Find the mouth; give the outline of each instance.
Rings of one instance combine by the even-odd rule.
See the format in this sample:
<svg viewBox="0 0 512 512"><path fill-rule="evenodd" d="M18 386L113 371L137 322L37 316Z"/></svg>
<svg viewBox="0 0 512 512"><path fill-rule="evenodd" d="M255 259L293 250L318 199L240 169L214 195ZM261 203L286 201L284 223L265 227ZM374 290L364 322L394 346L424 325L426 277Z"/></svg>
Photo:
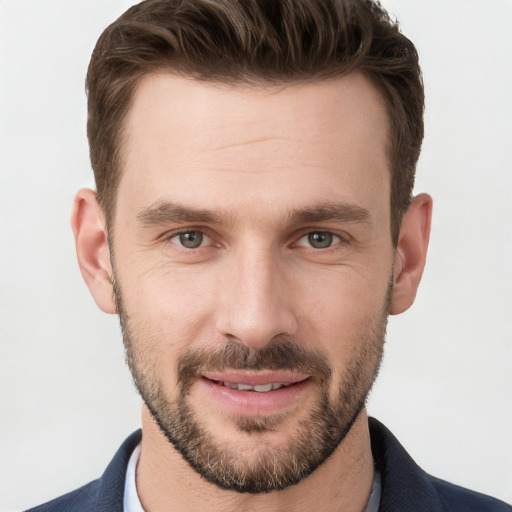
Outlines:
<svg viewBox="0 0 512 512"><path fill-rule="evenodd" d="M208 398L221 408L238 415L263 415L279 413L295 404L312 383L310 375L302 375L289 372L260 372L231 371L223 373L203 373L200 380L208 394Z"/></svg>
<svg viewBox="0 0 512 512"><path fill-rule="evenodd" d="M275 390L290 386L296 383L285 383L281 382L277 383L271 383L251 385L242 383L235 383L224 381L212 381L218 384L227 387L231 389L236 389L240 391L251 391L260 393L264 393Z"/></svg>
<svg viewBox="0 0 512 512"><path fill-rule="evenodd" d="M237 370L229 370L224 372L206 372L202 373L201 377L214 383L232 389L236 389L242 391L251 391L263 393L295 385L310 379L310 375L297 373L290 371L277 371L263 370L259 371Z"/></svg>

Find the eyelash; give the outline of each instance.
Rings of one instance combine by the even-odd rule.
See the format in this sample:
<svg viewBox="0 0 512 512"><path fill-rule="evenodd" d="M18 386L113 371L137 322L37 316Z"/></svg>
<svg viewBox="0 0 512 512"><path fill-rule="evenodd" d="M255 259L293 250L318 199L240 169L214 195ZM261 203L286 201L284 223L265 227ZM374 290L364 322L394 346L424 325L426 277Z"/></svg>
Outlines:
<svg viewBox="0 0 512 512"><path fill-rule="evenodd" d="M323 230L314 230L303 234L294 245L301 247L305 247L309 249L317 250L322 251L326 251L334 248L344 241L343 237L331 231ZM321 244L323 241L320 237L327 237L328 242L330 241L329 245L325 247L313 247L311 238L315 235L319 236L317 241ZM300 243L303 239L307 239L309 245L301 245Z"/></svg>
<svg viewBox="0 0 512 512"><path fill-rule="evenodd" d="M343 236L328 230L309 230L301 234L291 246L294 247L303 247L310 250L326 252L326 251L331 250L340 244L348 243L348 236ZM210 242L214 239L204 230L199 228L195 229L189 229L171 233L165 236L165 240L185 250L190 251L206 247L203 243ZM311 240L308 240L309 245L304 245L300 243L303 239L311 237L313 235L319 235L333 238L329 246L323 247L311 247ZM187 247L178 241L174 242L172 240L185 235L189 235L194 233L200 234L203 238L197 247ZM218 248L222 244L216 244ZM322 243L321 239L318 243Z"/></svg>

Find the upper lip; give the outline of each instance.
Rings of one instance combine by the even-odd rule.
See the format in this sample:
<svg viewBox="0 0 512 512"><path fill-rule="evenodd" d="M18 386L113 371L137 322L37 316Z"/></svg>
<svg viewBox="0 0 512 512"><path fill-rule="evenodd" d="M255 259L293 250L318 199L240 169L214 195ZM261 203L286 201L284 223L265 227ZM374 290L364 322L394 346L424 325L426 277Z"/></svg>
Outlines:
<svg viewBox="0 0 512 512"><path fill-rule="evenodd" d="M297 373L292 371L264 371L228 370L221 372L203 372L202 376L210 380L215 381L249 385L251 386L264 385L272 383L284 383L291 384L301 382L309 378L309 375Z"/></svg>

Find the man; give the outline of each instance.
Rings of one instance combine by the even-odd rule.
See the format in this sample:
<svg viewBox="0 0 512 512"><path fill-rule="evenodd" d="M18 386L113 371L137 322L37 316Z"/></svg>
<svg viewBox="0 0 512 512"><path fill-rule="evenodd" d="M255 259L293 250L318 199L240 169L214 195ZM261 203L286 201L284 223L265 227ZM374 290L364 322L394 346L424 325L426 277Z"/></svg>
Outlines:
<svg viewBox="0 0 512 512"><path fill-rule="evenodd" d="M506 504L433 478L419 469L387 429L366 415L365 402L380 365L388 314L399 314L411 306L424 268L433 202L427 194L410 198L423 134L423 90L416 50L376 3L358 1L334 2L242 2L195 0L180 2L150 0L130 9L104 32L95 49L88 72L89 108L88 133L97 191L83 190L76 195L72 221L81 271L100 309L120 316L128 362L144 404L142 429L124 443L101 479L34 510L240 510L476 510L512 510Z"/></svg>

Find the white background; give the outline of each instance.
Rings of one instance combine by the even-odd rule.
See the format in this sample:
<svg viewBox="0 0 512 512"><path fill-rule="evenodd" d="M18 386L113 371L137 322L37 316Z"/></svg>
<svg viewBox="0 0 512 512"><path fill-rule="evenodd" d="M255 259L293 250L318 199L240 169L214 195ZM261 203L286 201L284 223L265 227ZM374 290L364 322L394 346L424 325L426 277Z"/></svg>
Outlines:
<svg viewBox="0 0 512 512"><path fill-rule="evenodd" d="M86 113L84 79L90 53L102 29L130 5L128 1L0 0L0 508L2 512L18 510L44 501L100 476L122 439L139 425L139 401L125 366L117 320L98 311L79 275L68 218L74 193L80 186L93 186L85 134ZM383 2L401 21L404 32L415 42L421 55L427 94L426 137L415 190L430 192L436 200L430 255L417 302L405 315L391 319L385 363L369 404L369 411L387 424L423 468L438 476L512 502L512 222L510 199L512 183L512 0L443 0L428 1L390 0Z"/></svg>

